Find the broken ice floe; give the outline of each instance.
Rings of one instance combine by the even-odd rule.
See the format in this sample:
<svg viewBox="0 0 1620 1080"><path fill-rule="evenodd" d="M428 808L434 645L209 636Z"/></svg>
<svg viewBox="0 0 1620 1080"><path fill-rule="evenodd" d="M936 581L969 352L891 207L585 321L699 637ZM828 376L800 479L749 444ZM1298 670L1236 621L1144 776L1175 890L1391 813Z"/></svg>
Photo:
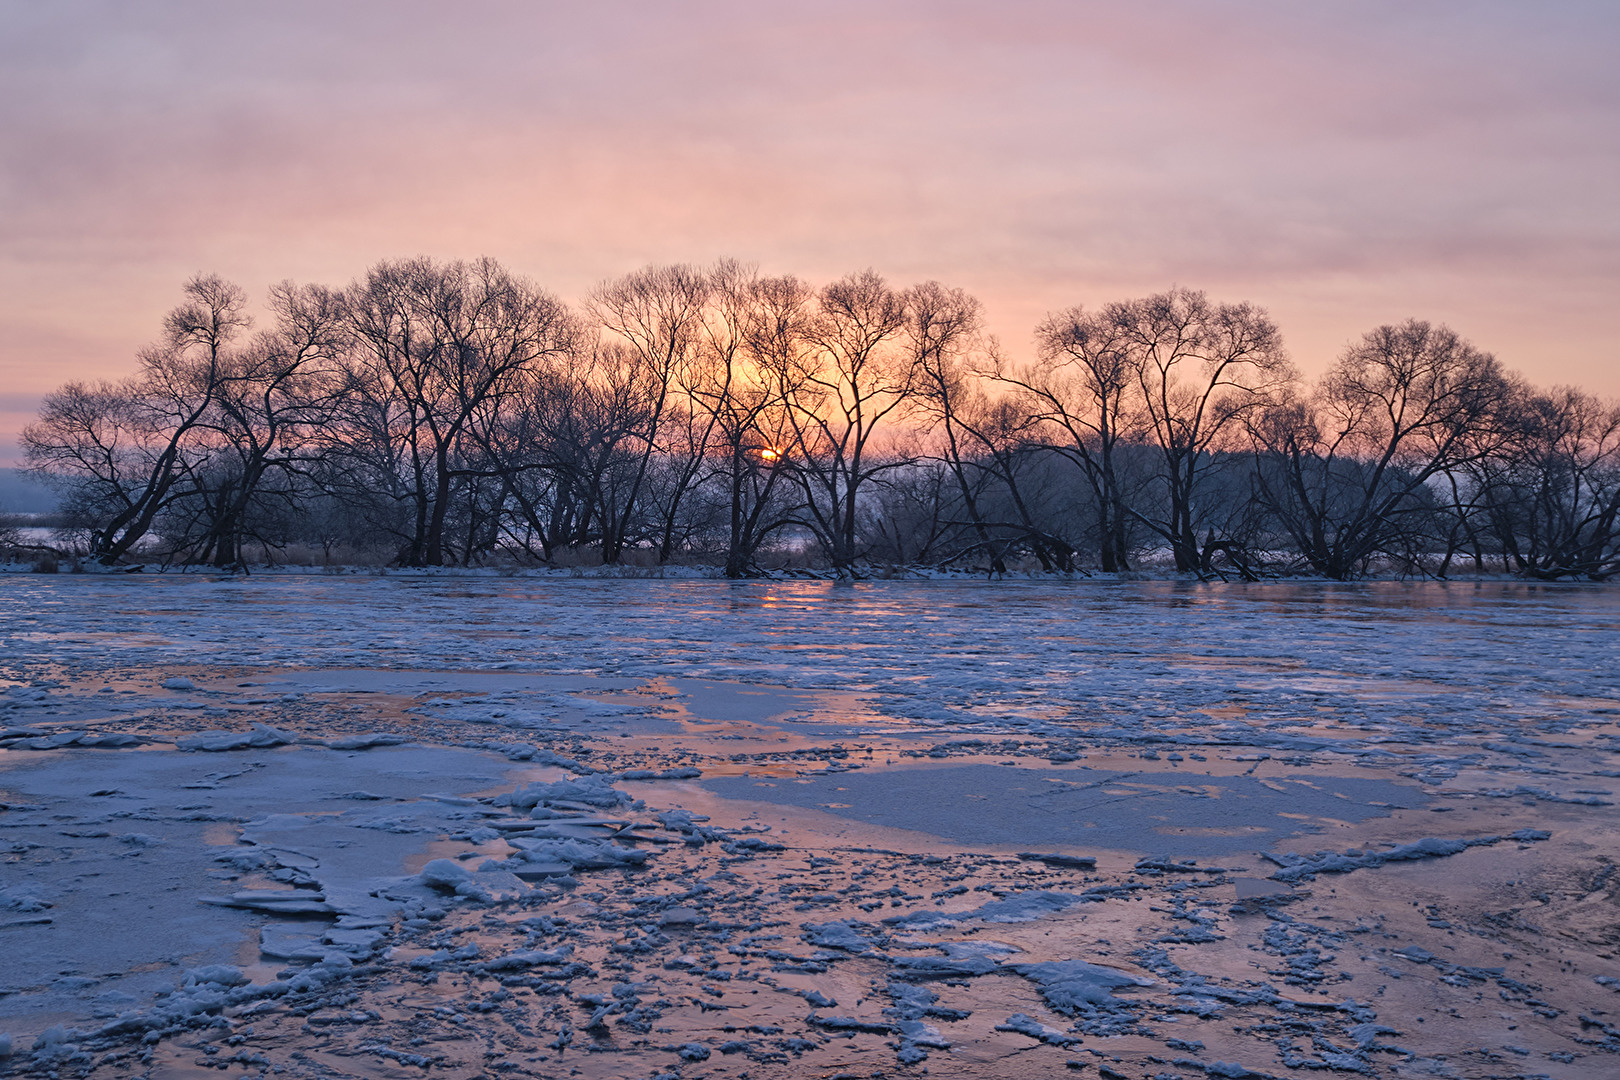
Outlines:
<svg viewBox="0 0 1620 1080"><path fill-rule="evenodd" d="M1038 861L1051 866L1070 869L1094 869L1096 865L1096 857L1084 856L1077 856L1059 853L1018 852L1017 857L1022 860L1029 861Z"/></svg>
<svg viewBox="0 0 1620 1080"><path fill-rule="evenodd" d="M53 750L74 747L101 749L121 749L141 745L152 740L127 732L111 732L82 730L48 731L37 728L11 728L0 733L0 749Z"/></svg>
<svg viewBox="0 0 1620 1080"><path fill-rule="evenodd" d="M405 736L391 733L368 733L337 738L327 741L326 745L335 750L359 750L382 746L402 745L408 741Z"/></svg>
<svg viewBox="0 0 1620 1080"><path fill-rule="evenodd" d="M1493 845L1509 839L1524 843L1545 840L1552 835L1546 831L1523 829L1510 834L1461 839L1426 838L1380 851L1351 849L1341 853L1323 851L1307 856L1294 853L1261 853L1265 857L1283 868L1269 876L1276 881L1290 882L1313 879L1318 873L1342 873L1381 866L1387 863L1450 856L1473 847Z"/></svg>
<svg viewBox="0 0 1620 1080"><path fill-rule="evenodd" d="M337 914L337 909L326 902L324 893L305 890L289 889L285 890L247 890L235 893L227 897L199 897L200 902L225 907L233 907L287 916L325 914Z"/></svg>
<svg viewBox="0 0 1620 1080"><path fill-rule="evenodd" d="M405 736L394 733L368 733L342 737L327 741L316 739L306 739L261 723L254 723L249 732L206 731L176 740L180 750L218 752L279 747L296 742L306 742L312 745L323 745L336 750L354 751L381 747L402 745L409 741Z"/></svg>
<svg viewBox="0 0 1620 1080"><path fill-rule="evenodd" d="M297 735L260 723L254 723L249 732L208 731L178 739L176 745L180 750L218 752L248 749L262 749L283 746L298 741Z"/></svg>
<svg viewBox="0 0 1620 1080"><path fill-rule="evenodd" d="M229 965L209 965L185 971L176 989L160 995L150 1008L125 1010L98 1026L82 1029L57 1025L36 1035L30 1049L30 1062L37 1067L51 1068L63 1062L93 1060L79 1049L81 1044L97 1045L123 1036L146 1035L148 1043L163 1035L197 1027L229 1026L222 1016L225 1010L280 997L316 992L347 976L353 965L339 957L331 957L286 979L268 983L254 983L239 968Z"/></svg>
<svg viewBox="0 0 1620 1080"><path fill-rule="evenodd" d="M995 1030L1025 1034L1042 1042L1063 1047L1079 1044L1082 1040L1076 1036L1070 1035L1058 1029L1042 1024L1025 1014L1016 1013L1003 1023L995 1026Z"/></svg>
<svg viewBox="0 0 1620 1080"><path fill-rule="evenodd" d="M52 892L49 887L37 882L22 882L17 884L0 887L0 912L13 912L31 914L42 912L53 906L50 899Z"/></svg>
<svg viewBox="0 0 1620 1080"><path fill-rule="evenodd" d="M1035 983L1046 1005L1062 1015L1077 1017L1083 1030L1093 1034L1120 1034L1134 1027L1136 1015L1129 1002L1115 995L1116 989L1154 987L1155 980L1133 975L1118 969L1076 960L1064 960L1038 963L1009 965L1019 974Z"/></svg>
<svg viewBox="0 0 1620 1080"><path fill-rule="evenodd" d="M587 808L612 808L633 803L634 799L628 793L615 789L607 782L596 776L585 776L570 780L533 783L515 791L495 798L493 805L510 807L519 811L556 806L568 807L582 805Z"/></svg>
<svg viewBox="0 0 1620 1080"><path fill-rule="evenodd" d="M884 918L884 924L898 929L925 930L975 919L995 923L1014 923L1031 921L1076 905L1100 899L1113 890L1089 890L1081 895L1040 890L1030 890L985 903L977 908L962 912L925 909Z"/></svg>
<svg viewBox="0 0 1620 1080"><path fill-rule="evenodd" d="M848 920L842 920L820 924L803 923L803 939L809 943L820 947L838 949L857 954L863 954L878 947L880 943L865 935L861 931L873 931L871 924Z"/></svg>
<svg viewBox="0 0 1620 1080"><path fill-rule="evenodd" d="M702 770L695 767L683 766L659 770L647 769L634 769L625 771L619 774L621 780L663 780L694 779L702 776Z"/></svg>

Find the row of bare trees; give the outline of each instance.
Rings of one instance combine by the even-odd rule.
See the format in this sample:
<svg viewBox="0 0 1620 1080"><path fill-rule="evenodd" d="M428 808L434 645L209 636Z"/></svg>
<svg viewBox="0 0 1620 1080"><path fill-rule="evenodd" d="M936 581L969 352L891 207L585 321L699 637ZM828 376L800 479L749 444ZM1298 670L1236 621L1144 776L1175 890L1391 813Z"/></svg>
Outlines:
<svg viewBox="0 0 1620 1080"><path fill-rule="evenodd" d="M1343 580L1376 569L1446 574L1460 565L1547 577L1607 578L1620 571L1620 406L1575 389L1536 390L1446 328L1415 321L1371 330L1311 385L1299 379L1266 312L1185 290L1052 314L1037 328L1035 360L1012 363L986 334L974 298L933 281L899 290L868 270L820 287L736 264L650 267L598 286L576 310L490 260L445 263L417 259L380 263L344 289L283 284L269 291L267 327L253 333L246 294L216 277L196 277L127 381L68 384L49 396L23 439L30 466L57 486L92 558L110 564L136 557L229 567L305 544L337 559L367 552L408 567L570 559L712 561L734 577L756 572L765 557L812 556L843 575L875 562L1128 571L1161 556L1183 572L1253 576L1296 568Z"/></svg>

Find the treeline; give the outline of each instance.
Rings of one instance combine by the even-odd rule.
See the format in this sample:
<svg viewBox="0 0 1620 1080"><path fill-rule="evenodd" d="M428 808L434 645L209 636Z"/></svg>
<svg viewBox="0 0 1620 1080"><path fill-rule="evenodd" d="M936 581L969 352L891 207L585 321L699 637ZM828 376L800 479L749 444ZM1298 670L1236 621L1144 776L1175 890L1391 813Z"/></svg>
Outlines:
<svg viewBox="0 0 1620 1080"><path fill-rule="evenodd" d="M877 563L1127 571L1153 559L1204 575L1419 573L1506 570L1537 578L1608 578L1620 570L1620 407L1576 389L1537 390L1448 329L1417 321L1370 330L1312 384L1301 382L1266 311L1185 290L1052 314L1036 329L1036 360L1013 364L984 332L977 300L933 281L901 290L868 271L817 288L793 276L768 277L740 264L651 267L596 287L577 310L490 260L444 263L421 259L380 263L343 289L285 283L270 289L268 326L253 332L245 292L215 276L194 279L127 381L68 384L51 394L22 438L29 466L56 486L87 556L109 565L134 557L224 567L316 550L327 562L371 558L405 566L575 562L711 562L740 577L780 559L812 560L845 575Z"/></svg>

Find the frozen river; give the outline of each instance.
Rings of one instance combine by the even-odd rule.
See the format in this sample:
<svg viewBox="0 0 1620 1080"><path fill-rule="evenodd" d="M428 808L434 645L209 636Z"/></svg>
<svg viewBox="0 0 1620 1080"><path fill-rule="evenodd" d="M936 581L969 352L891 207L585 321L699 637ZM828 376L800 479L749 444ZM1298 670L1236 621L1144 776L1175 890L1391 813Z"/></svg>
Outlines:
<svg viewBox="0 0 1620 1080"><path fill-rule="evenodd" d="M0 1026L17 1069L98 1075L361 1075L782 1076L833 1074L1010 1077L1095 1065L1123 1077L1391 1075L1608 1077L1620 1066L1620 883L1613 883L1620 784L1620 590L1511 583L731 582L387 574L382 576L0 576L0 949Z"/></svg>
<svg viewBox="0 0 1620 1080"><path fill-rule="evenodd" d="M426 578L397 575L378 578L13 577L0 580L0 663L25 667L235 663L246 666L489 669L646 678L680 676L867 692L885 714L925 723L1117 725L1147 731L1240 706L1251 724L1329 714L1348 723L1464 725L1490 719L1555 728L1616 706L1620 590L1591 586L1484 583L1261 584L1121 583L771 582Z"/></svg>

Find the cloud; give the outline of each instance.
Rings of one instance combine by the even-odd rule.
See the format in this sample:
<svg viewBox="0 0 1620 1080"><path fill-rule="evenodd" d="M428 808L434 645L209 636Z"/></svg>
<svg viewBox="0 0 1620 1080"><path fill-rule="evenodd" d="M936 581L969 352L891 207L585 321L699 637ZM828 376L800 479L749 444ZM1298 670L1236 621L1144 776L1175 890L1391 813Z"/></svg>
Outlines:
<svg viewBox="0 0 1620 1080"><path fill-rule="evenodd" d="M1611 61L1620 33L1606 5L1481 3L1314 5L1274 2L1030 3L592 4L287 3L249 9L190 1L159 6L3 0L8 29L0 54L0 360L7 385L36 393L71 375L121 374L193 271L216 270L256 291L281 278L342 282L382 256L493 254L567 297L644 262L739 257L821 280L870 265L901 281L936 277L978 292L1010 349L1022 350L1042 310L1182 284L1270 306L1308 370L1372 324L1413 315L1442 319L1533 375L1620 393L1620 316L1608 293L1620 267L1620 77Z"/></svg>

